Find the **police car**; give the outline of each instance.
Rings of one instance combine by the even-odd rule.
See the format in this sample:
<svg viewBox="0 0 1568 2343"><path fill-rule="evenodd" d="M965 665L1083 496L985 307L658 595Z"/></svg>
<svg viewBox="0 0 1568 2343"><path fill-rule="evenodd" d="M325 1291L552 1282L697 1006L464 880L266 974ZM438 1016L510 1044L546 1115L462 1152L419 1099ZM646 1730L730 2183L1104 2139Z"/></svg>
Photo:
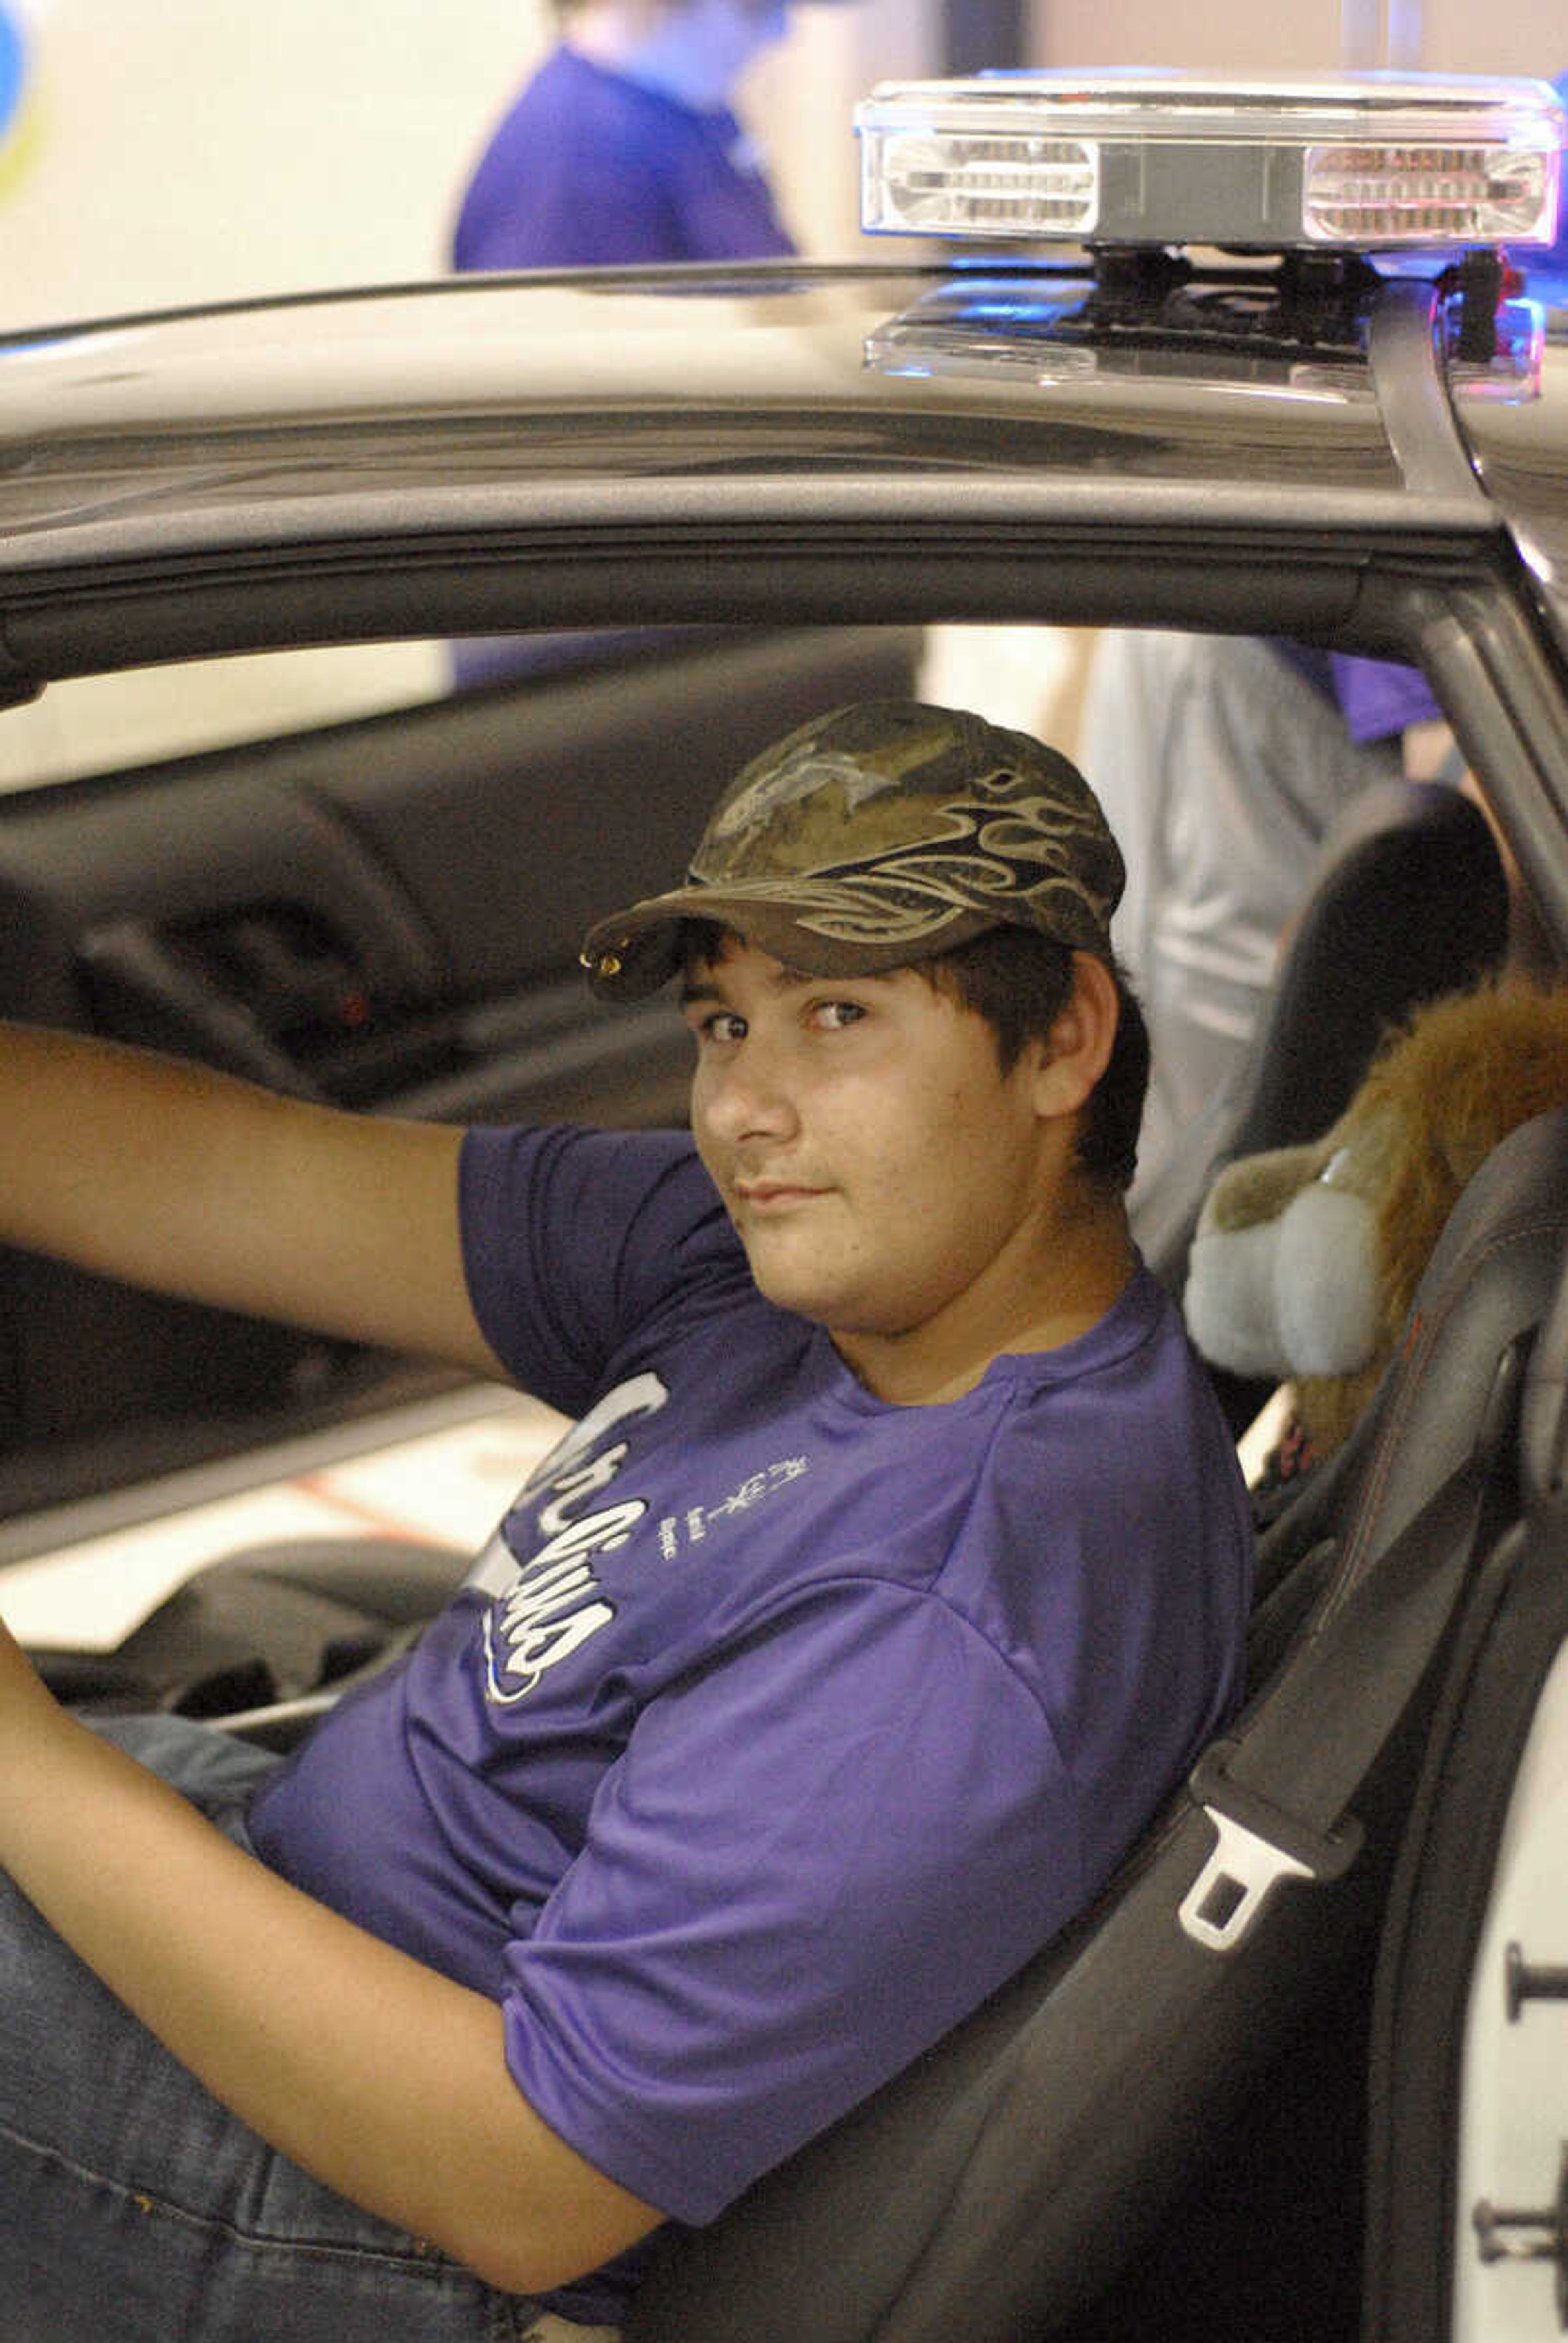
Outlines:
<svg viewBox="0 0 1568 2343"><path fill-rule="evenodd" d="M404 1113L659 1120L680 1112L681 1047L661 1008L602 1021L584 1005L574 950L592 914L674 870L717 785L748 750L822 706L967 672L990 691L1010 644L1055 725L1076 723L1078 654L1153 635L1280 648L1282 696L1350 659L1414 675L1459 790L1389 764L1378 804L1297 856L1300 901L1223 1099L1176 1132L1138 1229L1161 1274L1182 1275L1205 1191L1228 1158L1326 1129L1353 1091L1382 1025L1517 950L1548 980L1568 962L1568 289L1553 247L1568 130L1546 85L1395 76L1258 84L1163 75L1026 75L881 88L859 110L868 258L478 280L43 327L0 341L0 723L73 739L72 709L148 672L337 645L502 640L481 687L170 752L104 749L0 799L0 1011L180 1049L303 1093ZM672 2239L628 2331L649 2343L919 2343L1165 2337L1543 2338L1568 2328L1568 1069L1563 1106L1512 1134L1472 1182L1432 1253L1402 1345L1343 1449L1271 1505L1249 1704L1087 1917L947 2043L699 2236ZM6 1257L0 1594L60 1688L99 1704L172 1704L279 1742L418 1623L458 1571L483 1454L521 1433L495 1394ZM1231 1378L1238 1433L1263 1393Z"/></svg>

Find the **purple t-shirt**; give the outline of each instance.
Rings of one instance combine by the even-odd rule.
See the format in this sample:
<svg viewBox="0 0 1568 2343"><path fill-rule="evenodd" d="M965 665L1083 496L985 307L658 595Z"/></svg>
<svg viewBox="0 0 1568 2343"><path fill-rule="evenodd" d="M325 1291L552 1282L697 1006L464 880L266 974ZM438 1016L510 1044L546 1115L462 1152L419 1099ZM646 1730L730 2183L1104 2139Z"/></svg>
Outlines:
<svg viewBox="0 0 1568 2343"><path fill-rule="evenodd" d="M1352 740L1360 744L1392 738L1414 723L1442 719L1442 712L1421 670L1408 665L1338 653L1330 655L1333 688Z"/></svg>
<svg viewBox="0 0 1568 2343"><path fill-rule="evenodd" d="M1229 1436L1168 1297L1142 1268L1094 1330L1053 1352L997 1359L974 1392L942 1406L898 1408L869 1394L817 1327L767 1302L685 1135L473 1131L462 1156L462 1236L479 1322L520 1383L582 1420L528 1483L462 1592L397 1673L342 1706L259 1796L250 1819L265 1860L377 1934L502 2002L509 2068L536 2110L596 2167L675 2217L699 2223L954 2024L1089 1900L1237 1697L1251 1562L1248 1513Z"/></svg>
<svg viewBox="0 0 1568 2343"><path fill-rule="evenodd" d="M762 175L749 156L741 127L729 111L700 112L561 47L546 61L501 124L474 172L460 209L454 239L454 265L459 271L580 266L787 256L794 250Z"/></svg>
<svg viewBox="0 0 1568 2343"><path fill-rule="evenodd" d="M1351 739L1360 746L1392 738L1414 723L1442 719L1442 712L1421 670L1410 665L1351 654L1334 653L1283 638L1276 639L1276 649L1319 690L1338 704Z"/></svg>

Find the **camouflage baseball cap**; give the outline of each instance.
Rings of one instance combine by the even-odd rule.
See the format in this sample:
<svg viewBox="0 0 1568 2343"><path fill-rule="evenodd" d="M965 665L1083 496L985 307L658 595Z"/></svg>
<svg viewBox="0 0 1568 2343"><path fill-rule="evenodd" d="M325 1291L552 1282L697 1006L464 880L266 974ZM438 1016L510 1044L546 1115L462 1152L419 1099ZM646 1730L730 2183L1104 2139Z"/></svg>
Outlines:
<svg viewBox="0 0 1568 2343"><path fill-rule="evenodd" d="M973 714L915 702L869 700L812 719L749 762L719 800L692 860L687 884L595 924L580 953L595 990L623 1001L648 996L678 970L682 920L716 921L789 965L819 976L871 975L951 948L999 925L1016 925L1110 959L1109 920L1124 885L1123 861L1092 791L1069 759L1023 733L993 726Z"/></svg>

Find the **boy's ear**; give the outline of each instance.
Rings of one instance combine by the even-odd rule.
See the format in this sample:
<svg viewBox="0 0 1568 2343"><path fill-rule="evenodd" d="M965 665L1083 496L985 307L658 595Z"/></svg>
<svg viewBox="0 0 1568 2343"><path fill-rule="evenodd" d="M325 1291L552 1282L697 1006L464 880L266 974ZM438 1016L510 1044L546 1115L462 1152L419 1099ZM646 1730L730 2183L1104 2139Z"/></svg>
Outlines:
<svg viewBox="0 0 1568 2343"><path fill-rule="evenodd" d="M1107 963L1090 952L1076 950L1072 954L1073 985L1069 1001L1052 1025L1046 1054L1042 1053L1035 1076L1036 1110L1046 1117L1075 1113L1089 1098L1111 1061L1121 1011L1115 980Z"/></svg>

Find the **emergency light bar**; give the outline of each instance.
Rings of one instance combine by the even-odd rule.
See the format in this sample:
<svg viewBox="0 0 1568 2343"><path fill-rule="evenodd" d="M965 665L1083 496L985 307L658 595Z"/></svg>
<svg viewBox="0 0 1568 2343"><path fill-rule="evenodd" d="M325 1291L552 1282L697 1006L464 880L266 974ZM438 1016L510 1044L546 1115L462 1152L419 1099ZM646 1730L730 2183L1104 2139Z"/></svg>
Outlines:
<svg viewBox="0 0 1568 2343"><path fill-rule="evenodd" d="M1279 84L1134 69L1128 71L999 73L964 80L880 85L855 110L861 151L862 226L870 233L1163 246L1191 244L1260 249L1417 249L1482 245L1550 246L1554 234L1568 118L1549 83L1392 73L1299 78Z"/></svg>

